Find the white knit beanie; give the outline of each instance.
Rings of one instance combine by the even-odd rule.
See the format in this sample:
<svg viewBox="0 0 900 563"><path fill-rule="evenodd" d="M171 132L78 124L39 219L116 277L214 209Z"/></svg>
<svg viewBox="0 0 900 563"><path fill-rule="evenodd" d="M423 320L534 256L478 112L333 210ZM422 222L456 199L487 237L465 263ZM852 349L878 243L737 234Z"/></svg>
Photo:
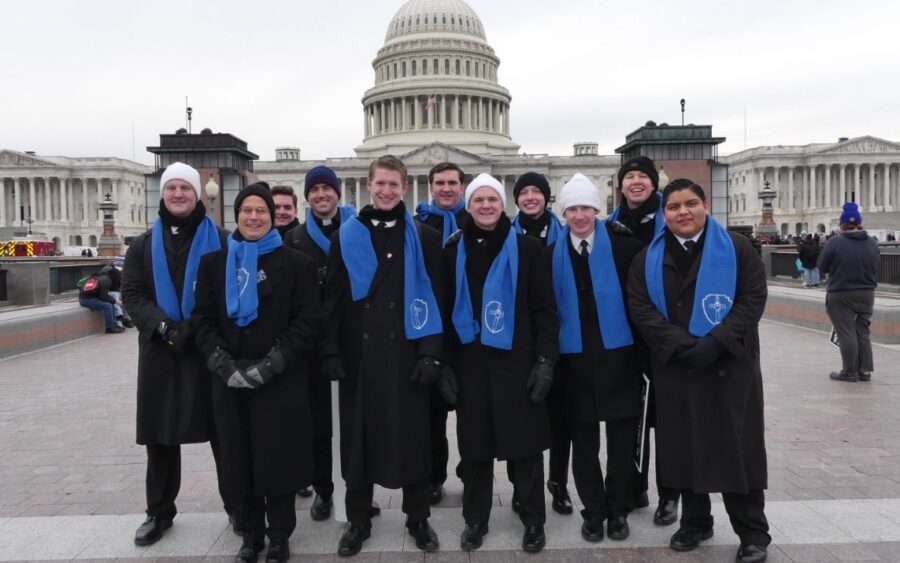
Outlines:
<svg viewBox="0 0 900 563"><path fill-rule="evenodd" d="M168 166L161 176L160 183L160 191L163 191L167 182L174 179L179 179L191 184L199 201L201 197L200 176L197 170L190 166L180 162L175 162Z"/></svg>
<svg viewBox="0 0 900 563"><path fill-rule="evenodd" d="M481 173L470 182L467 187L465 193L465 207L468 208L470 200L475 191L482 187L489 187L493 189L498 193L504 208L506 207L506 195L505 190L501 183L494 177L486 173Z"/></svg>
<svg viewBox="0 0 900 563"><path fill-rule="evenodd" d="M563 187L559 195L560 205L563 212L569 207L581 205L595 208L600 213L602 206L600 190L587 177L580 173L576 173Z"/></svg>

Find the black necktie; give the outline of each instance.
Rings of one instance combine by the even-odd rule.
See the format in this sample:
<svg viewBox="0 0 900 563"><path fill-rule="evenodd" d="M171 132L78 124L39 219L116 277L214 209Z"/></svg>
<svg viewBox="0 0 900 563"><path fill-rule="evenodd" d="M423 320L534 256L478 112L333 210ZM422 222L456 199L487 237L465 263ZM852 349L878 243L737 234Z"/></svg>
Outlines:
<svg viewBox="0 0 900 563"><path fill-rule="evenodd" d="M696 241L692 240L688 240L683 243L685 250L689 255L693 255L693 250L696 244Z"/></svg>
<svg viewBox="0 0 900 563"><path fill-rule="evenodd" d="M580 251L580 255L586 259L589 255L588 246L589 246L587 241L586 240L582 240L580 244L581 249Z"/></svg>
<svg viewBox="0 0 900 563"><path fill-rule="evenodd" d="M385 221L381 221L377 226L378 229L382 230L386 230L388 227L387 222Z"/></svg>

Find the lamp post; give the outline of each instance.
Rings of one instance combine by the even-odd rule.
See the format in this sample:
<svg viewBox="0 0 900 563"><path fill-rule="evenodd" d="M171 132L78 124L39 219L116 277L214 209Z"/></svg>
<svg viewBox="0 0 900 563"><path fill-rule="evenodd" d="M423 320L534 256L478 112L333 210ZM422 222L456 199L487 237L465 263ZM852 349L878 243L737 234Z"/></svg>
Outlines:
<svg viewBox="0 0 900 563"><path fill-rule="evenodd" d="M32 223L34 222L30 213L25 221L28 226L27 232L26 236L28 237L26 238L31 238L33 233L32 232Z"/></svg>
<svg viewBox="0 0 900 563"><path fill-rule="evenodd" d="M210 213L214 219L214 223L218 224L218 216L215 209L215 201L219 194L220 187L211 174L208 181L205 185L205 190L210 206Z"/></svg>
<svg viewBox="0 0 900 563"><path fill-rule="evenodd" d="M773 200L777 197L777 193L772 189L770 183L765 179L763 188L758 195L759 199L762 200L762 220L758 225L756 231L759 236L773 236L777 234L778 230L773 217L774 213Z"/></svg>

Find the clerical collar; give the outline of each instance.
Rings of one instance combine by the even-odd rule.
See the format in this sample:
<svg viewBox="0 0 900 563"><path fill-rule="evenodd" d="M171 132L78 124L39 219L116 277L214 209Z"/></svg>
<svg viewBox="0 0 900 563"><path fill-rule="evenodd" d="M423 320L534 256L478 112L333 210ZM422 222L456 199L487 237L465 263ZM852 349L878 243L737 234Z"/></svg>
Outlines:
<svg viewBox="0 0 900 563"><path fill-rule="evenodd" d="M581 242L586 241L588 245L587 248L589 254L592 250L595 238L595 231L592 231L587 237L583 238L579 237L570 231L569 235L572 246L578 251L580 252L581 248Z"/></svg>
<svg viewBox="0 0 900 563"><path fill-rule="evenodd" d="M398 220L394 219L394 220L383 221L373 218L369 220L373 226L378 227L383 223L385 226L385 228L392 228L397 224Z"/></svg>
<svg viewBox="0 0 900 563"><path fill-rule="evenodd" d="M685 242L689 240L694 241L695 243L699 240L703 233L705 229L705 227L702 229L692 237L688 238L683 238L673 233L672 233L681 246L687 250L685 246Z"/></svg>

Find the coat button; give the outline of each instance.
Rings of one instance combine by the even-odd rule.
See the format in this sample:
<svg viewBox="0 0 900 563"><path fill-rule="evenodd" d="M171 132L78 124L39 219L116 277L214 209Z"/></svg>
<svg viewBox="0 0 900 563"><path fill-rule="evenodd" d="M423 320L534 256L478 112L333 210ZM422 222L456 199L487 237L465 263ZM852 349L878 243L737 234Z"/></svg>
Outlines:
<svg viewBox="0 0 900 563"><path fill-rule="evenodd" d="M727 374L726 370L719 370L718 373L719 376L721 377L726 375Z"/></svg>
<svg viewBox="0 0 900 563"><path fill-rule="evenodd" d="M395 339L395 331L394 333L393 331L389 333L389 337L391 340Z"/></svg>
<svg viewBox="0 0 900 563"><path fill-rule="evenodd" d="M369 302L365 302L364 304L364 308L366 309L370 309L371 308L371 304Z"/></svg>
<svg viewBox="0 0 900 563"><path fill-rule="evenodd" d="M363 339L366 340L369 338L369 334L367 333L363 333L362 336Z"/></svg>
<svg viewBox="0 0 900 563"><path fill-rule="evenodd" d="M390 302L389 304L389 308L392 309L396 308L395 307L395 303L394 302Z"/></svg>
<svg viewBox="0 0 900 563"><path fill-rule="evenodd" d="M677 300L676 302L676 306L682 306L682 304L683 304L681 300Z"/></svg>

